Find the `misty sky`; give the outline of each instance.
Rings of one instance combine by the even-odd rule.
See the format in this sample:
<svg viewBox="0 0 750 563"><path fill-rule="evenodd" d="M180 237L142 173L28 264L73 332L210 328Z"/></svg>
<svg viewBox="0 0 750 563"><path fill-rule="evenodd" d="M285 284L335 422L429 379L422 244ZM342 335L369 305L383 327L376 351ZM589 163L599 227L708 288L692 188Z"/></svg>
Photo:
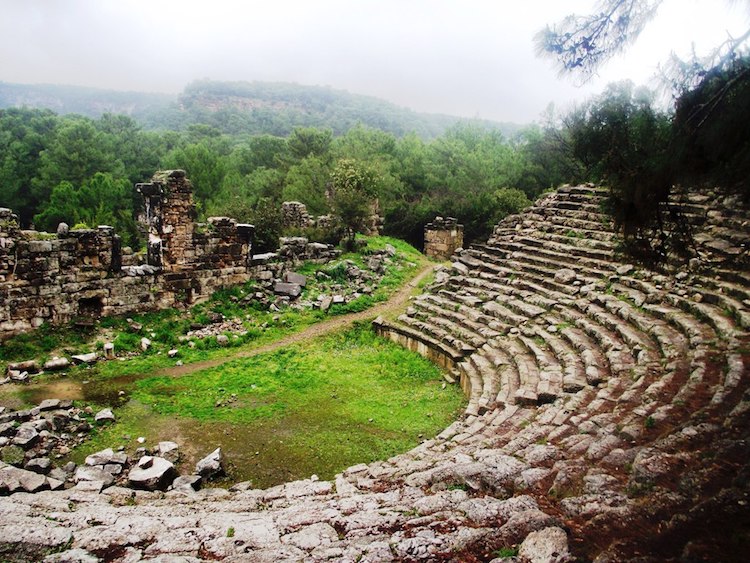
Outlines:
<svg viewBox="0 0 750 563"><path fill-rule="evenodd" d="M569 80L559 78L550 60L536 58L532 38L538 30L572 12L588 13L595 3L590 0L412 0L276 0L254 1L204 0L0 0L0 82L71 84L137 91L179 92L192 79L285 81L326 86L379 97L415 110L527 123L537 119L551 101L560 109L601 90L607 83L628 78L645 85L671 51L687 55L694 41L698 53L718 44L730 33L738 35L748 26L748 2L726 2L722 0L665 0L656 17L629 51L608 64L598 77L580 89Z"/></svg>

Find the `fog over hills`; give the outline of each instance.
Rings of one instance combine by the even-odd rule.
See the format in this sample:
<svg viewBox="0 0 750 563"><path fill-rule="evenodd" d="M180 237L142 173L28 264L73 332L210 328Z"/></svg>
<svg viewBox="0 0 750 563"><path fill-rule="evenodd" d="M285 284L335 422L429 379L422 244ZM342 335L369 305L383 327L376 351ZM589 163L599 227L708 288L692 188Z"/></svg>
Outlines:
<svg viewBox="0 0 750 563"><path fill-rule="evenodd" d="M17 107L47 108L59 114L75 113L95 118L105 113L124 114L132 117L148 129L181 129L195 123L209 124L226 133L264 133L286 136L295 126L310 126L331 128L335 134L342 134L358 123L389 132L399 136L413 132L424 138L435 138L457 122L471 122L489 129L499 129L505 136L511 136L521 128L521 124L417 112L377 98L325 87L282 82L223 82L203 80L189 83L180 95L112 90L78 86L44 84L29 85L0 82L0 108Z"/></svg>

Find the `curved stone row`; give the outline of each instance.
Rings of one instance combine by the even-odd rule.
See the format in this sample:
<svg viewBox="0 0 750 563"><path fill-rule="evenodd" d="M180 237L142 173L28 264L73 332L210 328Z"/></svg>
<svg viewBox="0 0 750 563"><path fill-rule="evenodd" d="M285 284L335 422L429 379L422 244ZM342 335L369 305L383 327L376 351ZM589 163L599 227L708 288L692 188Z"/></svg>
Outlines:
<svg viewBox="0 0 750 563"><path fill-rule="evenodd" d="M394 323L378 320L378 331L440 362L459 379L469 399L465 414L438 435L410 451L384 461L351 467L330 481L306 480L257 491L240 484L232 491L145 493L112 487L100 493L74 488L68 491L13 495L0 501L0 541L39 560L48 545L67 550L58 559L93 556L122 562L169 556L242 561L488 561L514 547L524 561L738 559L743 555L741 539L748 528L748 476L750 472L750 397L748 393L750 276L737 249L748 239L749 214L733 204L729 211L718 198L680 194L669 206L683 205L699 245L689 271L672 274L634 267L620 255L617 237L601 207L607 192L592 186L575 186L549 194L524 213L503 220L486 243L457 252L450 267L438 270L434 284Z"/></svg>

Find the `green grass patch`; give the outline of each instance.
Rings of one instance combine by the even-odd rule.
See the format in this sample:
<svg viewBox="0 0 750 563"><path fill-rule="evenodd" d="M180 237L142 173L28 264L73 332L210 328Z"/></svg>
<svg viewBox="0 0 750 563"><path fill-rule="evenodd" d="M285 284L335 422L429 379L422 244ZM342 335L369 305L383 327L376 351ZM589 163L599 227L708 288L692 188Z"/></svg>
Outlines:
<svg viewBox="0 0 750 563"><path fill-rule="evenodd" d="M422 439L436 434L455 418L465 401L459 387L443 388L439 369L418 355L376 336L367 325L361 324L350 330L276 352L238 360L182 377L151 377L134 381L130 405L118 412L118 417L124 420L124 429L104 429L84 450L89 452L105 446L104 433L116 441L126 434L133 440L136 434L148 432L156 416L182 428L178 433L193 433L192 440L206 441L197 448L205 455L218 445L215 441L223 434L229 437L228 444L221 443L232 462L231 480L251 479L262 487L315 473L326 478L352 464L386 458L414 447ZM230 436L242 436L235 444ZM160 438L150 438L150 444Z"/></svg>

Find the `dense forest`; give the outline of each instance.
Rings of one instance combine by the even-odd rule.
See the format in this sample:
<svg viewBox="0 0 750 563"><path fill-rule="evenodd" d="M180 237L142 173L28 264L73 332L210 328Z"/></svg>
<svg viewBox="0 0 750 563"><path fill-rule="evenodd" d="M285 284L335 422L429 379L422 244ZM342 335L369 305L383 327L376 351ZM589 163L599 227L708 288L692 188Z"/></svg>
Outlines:
<svg viewBox="0 0 750 563"><path fill-rule="evenodd" d="M141 246L134 217L140 204L132 184L147 180L156 169L184 168L192 180L201 216L226 215L257 224L259 248L274 248L280 232L279 203L288 200L304 201L312 215L327 214L343 205L331 193L349 193L350 205L360 197L378 197L387 233L421 246L423 225L438 215L456 216L464 225L467 242L486 237L497 220L524 207L545 190L566 183L585 181L606 182L613 187L612 211L637 249L638 244L648 250L663 242L652 228L658 205L675 185L721 185L747 194L750 146L747 132L750 59L738 56L729 64L702 74L691 86L676 93L673 110L657 109L652 92L627 82L611 85L600 95L559 117L550 109L544 121L506 136L497 128L474 122L455 123L437 137L425 140L417 131L397 133L358 122L334 121L336 126L312 127L289 111L290 100L299 108L300 98L291 89L286 102L275 87L273 97L257 85L196 83L185 91L183 103L193 117L175 128L152 128L129 116L106 113L97 118L57 114L47 109L13 108L0 110L0 205L15 209L23 226L53 231L59 223L115 226L128 245ZM268 118L269 129L260 132L241 116L254 115L258 107L248 107L266 95L262 111L288 121L288 134L276 134L275 117ZM311 95L306 106L323 112L332 103ZM168 122L174 108L164 108L161 123ZM342 233L317 233L313 236L333 238Z"/></svg>
<svg viewBox="0 0 750 563"><path fill-rule="evenodd" d="M97 119L74 115L59 116L47 109L0 109L0 205L15 209L24 225L53 231L59 222L115 225L129 244L138 244L134 213L139 204L132 184L146 180L159 168L184 168L192 180L201 215L228 215L274 229L279 223L274 214L283 200L297 200L306 203L312 214L325 214L330 210L326 190L340 161L353 161L360 169L370 171L374 190L386 219L386 232L421 244L422 225L438 214L455 215L465 221L469 238L482 237L499 218L528 204L529 198L564 178L549 176L552 171L536 164L532 152L540 133L532 129L513 139L505 139L499 131L459 124L429 143L413 133L402 137L358 124L337 137L332 130L297 126L287 137L268 135L226 134L207 124L195 124L182 131L148 131L128 116L106 114ZM272 240L276 233L261 236Z"/></svg>

